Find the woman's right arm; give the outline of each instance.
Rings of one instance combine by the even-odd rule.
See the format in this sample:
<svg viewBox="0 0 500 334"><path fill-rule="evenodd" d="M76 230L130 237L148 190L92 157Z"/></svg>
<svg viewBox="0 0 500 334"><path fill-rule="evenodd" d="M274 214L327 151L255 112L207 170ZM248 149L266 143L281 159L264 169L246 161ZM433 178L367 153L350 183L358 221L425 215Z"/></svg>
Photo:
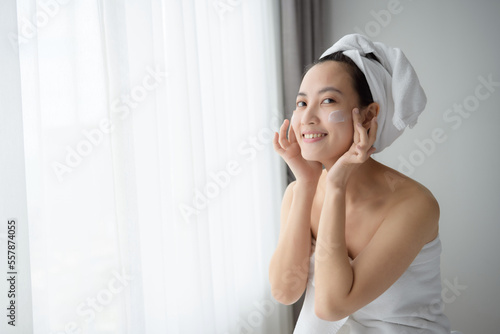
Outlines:
<svg viewBox="0 0 500 334"><path fill-rule="evenodd" d="M287 188L284 195L282 203L281 212L280 233L277 247L270 261L269 273L272 295L278 302L288 305L294 303L302 296L307 284L311 246L311 232L310 228L311 210L317 184L315 183L303 183L300 181L294 181Z"/></svg>
<svg viewBox="0 0 500 334"><path fill-rule="evenodd" d="M293 127L290 125L289 138L287 138L287 129L290 123L286 118L280 128L280 132L275 134L273 141L275 151L283 158L294 174L297 181L293 182L287 187L282 201L280 223L280 233L277 247L271 259L269 269L269 278L273 297L279 302L287 305L295 302L300 298L304 291L307 283L309 267L309 260L311 248L311 232L310 225L312 205L318 181L322 171L321 163L304 160Z"/></svg>

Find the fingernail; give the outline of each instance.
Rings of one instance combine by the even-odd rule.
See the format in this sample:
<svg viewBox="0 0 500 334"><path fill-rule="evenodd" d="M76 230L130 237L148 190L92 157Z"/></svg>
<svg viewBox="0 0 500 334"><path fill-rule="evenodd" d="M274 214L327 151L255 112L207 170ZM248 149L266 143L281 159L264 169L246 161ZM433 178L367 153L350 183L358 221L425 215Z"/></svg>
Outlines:
<svg viewBox="0 0 500 334"><path fill-rule="evenodd" d="M354 111L356 114L359 114L359 109L357 108L355 108Z"/></svg>

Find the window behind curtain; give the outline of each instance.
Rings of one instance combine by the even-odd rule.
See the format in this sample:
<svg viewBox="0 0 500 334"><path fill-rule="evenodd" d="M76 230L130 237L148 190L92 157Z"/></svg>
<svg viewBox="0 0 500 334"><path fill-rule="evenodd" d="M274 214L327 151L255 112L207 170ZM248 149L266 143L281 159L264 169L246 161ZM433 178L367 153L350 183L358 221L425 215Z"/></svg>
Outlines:
<svg viewBox="0 0 500 334"><path fill-rule="evenodd" d="M271 138L282 117L279 77L279 53L277 5L266 1L36 1L22 0L18 5L29 212L35 333L244 333L250 330L263 333L289 332L289 309L279 306L270 295L267 273L268 264L277 240L280 198L284 183L283 165L272 150ZM30 26L38 27L30 34Z"/></svg>

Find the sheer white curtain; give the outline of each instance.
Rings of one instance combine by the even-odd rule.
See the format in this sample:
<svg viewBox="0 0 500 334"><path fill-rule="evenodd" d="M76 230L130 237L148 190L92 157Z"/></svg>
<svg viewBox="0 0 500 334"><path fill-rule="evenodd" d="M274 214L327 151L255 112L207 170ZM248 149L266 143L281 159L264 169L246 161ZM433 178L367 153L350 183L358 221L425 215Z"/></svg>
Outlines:
<svg viewBox="0 0 500 334"><path fill-rule="evenodd" d="M34 327L37 333L291 333L290 309L277 304L271 296L267 275L269 260L276 244L279 225L279 206L285 180L283 164L272 150L272 134L278 127L282 114L279 63L278 6L276 1L196 0L144 1L18 0L19 35L15 39L20 45L32 270Z"/></svg>

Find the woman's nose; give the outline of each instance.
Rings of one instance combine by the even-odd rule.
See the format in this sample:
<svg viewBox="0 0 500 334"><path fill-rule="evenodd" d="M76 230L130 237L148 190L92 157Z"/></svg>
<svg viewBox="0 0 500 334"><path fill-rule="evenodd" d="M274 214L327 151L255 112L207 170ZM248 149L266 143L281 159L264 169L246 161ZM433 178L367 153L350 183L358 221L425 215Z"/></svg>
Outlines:
<svg viewBox="0 0 500 334"><path fill-rule="evenodd" d="M319 121L316 108L308 106L306 110L304 112L302 116L301 123L304 124L315 124Z"/></svg>

